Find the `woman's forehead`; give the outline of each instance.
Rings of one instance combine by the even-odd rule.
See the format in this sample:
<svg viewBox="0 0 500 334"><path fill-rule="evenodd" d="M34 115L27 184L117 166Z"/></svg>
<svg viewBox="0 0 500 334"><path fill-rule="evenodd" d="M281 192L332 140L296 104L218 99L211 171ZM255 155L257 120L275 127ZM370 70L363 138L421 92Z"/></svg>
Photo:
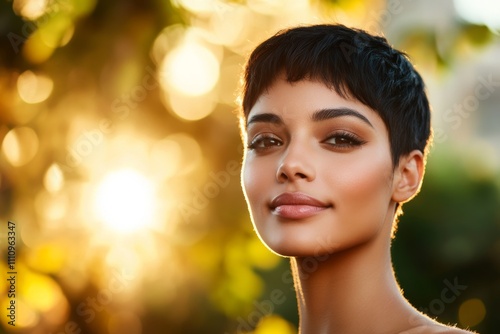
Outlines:
<svg viewBox="0 0 500 334"><path fill-rule="evenodd" d="M261 94L247 116L245 121L249 122L253 115L263 113L269 113L278 115L283 118L307 118L316 119L336 112L333 111L329 113L325 110L343 110L339 113L350 114L357 114L369 121L377 119L383 122L378 113L373 110L361 102L351 97L344 97L334 90L321 82L313 80L303 80L296 82L290 82L281 77L276 80L268 89Z"/></svg>

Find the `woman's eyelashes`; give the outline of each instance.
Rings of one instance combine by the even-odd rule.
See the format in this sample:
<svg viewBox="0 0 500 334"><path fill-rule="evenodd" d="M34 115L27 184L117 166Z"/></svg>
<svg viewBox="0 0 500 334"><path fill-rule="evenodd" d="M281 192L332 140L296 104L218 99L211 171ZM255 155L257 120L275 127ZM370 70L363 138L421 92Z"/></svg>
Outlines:
<svg viewBox="0 0 500 334"><path fill-rule="evenodd" d="M360 146L367 142L356 135L350 132L343 131L339 131L327 136L329 137L322 142L332 147L337 148L345 149Z"/></svg>
<svg viewBox="0 0 500 334"><path fill-rule="evenodd" d="M262 134L256 135L248 145L247 148L250 150L261 150L259 151L265 150L271 148L275 146L279 146L283 145L283 143L280 139L280 138L272 134L266 133Z"/></svg>
<svg viewBox="0 0 500 334"><path fill-rule="evenodd" d="M323 144L327 144L329 148L338 149L345 149L354 148L362 145L367 142L356 135L350 132L344 131L338 131L332 134L331 134L324 140L319 143ZM259 152L263 152L270 149L281 146L285 144L280 138L274 134L268 133L262 133L255 136L247 146L247 149L252 150Z"/></svg>

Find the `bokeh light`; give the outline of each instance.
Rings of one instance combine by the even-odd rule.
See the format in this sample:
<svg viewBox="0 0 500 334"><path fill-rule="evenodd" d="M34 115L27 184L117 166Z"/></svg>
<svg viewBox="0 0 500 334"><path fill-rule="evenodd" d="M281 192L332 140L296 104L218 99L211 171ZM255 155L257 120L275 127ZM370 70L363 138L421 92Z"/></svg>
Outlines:
<svg viewBox="0 0 500 334"><path fill-rule="evenodd" d="M26 299L27 303L35 309L44 312L52 311L53 308L65 308L65 300L60 287L54 280L47 276L32 272L22 278L23 288L23 295Z"/></svg>
<svg viewBox="0 0 500 334"><path fill-rule="evenodd" d="M102 219L106 226L114 231L122 233L129 233L150 226L154 217L156 208L155 201L155 190L152 182L139 172L129 169L125 169L109 173L101 182L96 192L94 207L98 218Z"/></svg>
<svg viewBox="0 0 500 334"><path fill-rule="evenodd" d="M10 164L16 167L23 166L32 160L38 151L39 142L38 137L34 130L28 127L16 127L8 132L5 136L2 143L2 151Z"/></svg>
<svg viewBox="0 0 500 334"><path fill-rule="evenodd" d="M191 96L198 96L208 93L215 85L219 78L219 63L217 58L210 50L203 46L192 41L186 41L178 46L168 54L163 63L160 70L161 82L166 90L173 89L184 95Z"/></svg>
<svg viewBox="0 0 500 334"><path fill-rule="evenodd" d="M47 46L54 49L66 45L70 41L74 33L74 26L70 18L63 16L59 16L51 19L49 23L40 28L37 32L39 32L40 36L40 40Z"/></svg>
<svg viewBox="0 0 500 334"><path fill-rule="evenodd" d="M176 115L185 120L194 121L199 120L206 117L215 109L216 105L212 95L207 94L202 96L192 97L186 95L178 94L173 93L168 96L168 101L170 106L175 114Z"/></svg>
<svg viewBox="0 0 500 334"><path fill-rule="evenodd" d="M56 193L61 190L64 184L64 177L63 173L61 169L57 163L53 163L47 170L44 177L44 185L47 190L51 193Z"/></svg>
<svg viewBox="0 0 500 334"><path fill-rule="evenodd" d="M14 10L20 15L29 20L35 20L44 14L48 4L50 0L14 0L13 5Z"/></svg>
<svg viewBox="0 0 500 334"><path fill-rule="evenodd" d="M63 268L66 263L67 259L67 255L64 251L64 248L58 243L53 242L51 243L41 244L36 247L34 247L32 252L28 255L27 262L33 269L43 273L51 274L55 274L60 272Z"/></svg>
<svg viewBox="0 0 500 334"><path fill-rule="evenodd" d="M211 42L228 46L229 47L238 47L247 40L248 36L251 32L248 22L252 19L252 11L245 6L237 4L229 4L220 5L215 15L210 15L210 21L207 28L207 35L211 37Z"/></svg>
<svg viewBox="0 0 500 334"><path fill-rule="evenodd" d="M469 299L465 301L460 305L458 318L461 325L467 328L472 328L476 326L483 321L486 315L486 308L482 300L477 298L472 298L474 299Z"/></svg>
<svg viewBox="0 0 500 334"><path fill-rule="evenodd" d="M30 104L39 103L47 99L50 95L52 91L53 87L53 82L48 76L40 74L36 74L29 70L22 73L19 77L17 82L17 86L19 95L25 102Z"/></svg>
<svg viewBox="0 0 500 334"><path fill-rule="evenodd" d="M55 50L55 47L47 44L42 36L42 30L37 30L32 34L31 34L24 44L22 51L23 57L31 63L36 64L40 64L46 61L51 57Z"/></svg>
<svg viewBox="0 0 500 334"><path fill-rule="evenodd" d="M278 333L283 334L293 334L297 332L295 328L288 322L284 319L276 315L267 316L262 318L253 334L274 334Z"/></svg>

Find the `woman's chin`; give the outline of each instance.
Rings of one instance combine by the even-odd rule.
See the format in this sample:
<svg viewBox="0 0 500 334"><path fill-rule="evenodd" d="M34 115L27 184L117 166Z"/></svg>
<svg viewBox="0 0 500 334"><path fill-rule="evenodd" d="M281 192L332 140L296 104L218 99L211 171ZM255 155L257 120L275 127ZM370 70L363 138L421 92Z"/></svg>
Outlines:
<svg viewBox="0 0 500 334"><path fill-rule="evenodd" d="M315 257L315 258L328 256L333 254L336 252L341 250L340 244L336 243L326 243L306 241L306 242L298 240L288 240L279 242L275 241L271 241L262 239L265 246L272 252L279 256L290 258L291 257Z"/></svg>

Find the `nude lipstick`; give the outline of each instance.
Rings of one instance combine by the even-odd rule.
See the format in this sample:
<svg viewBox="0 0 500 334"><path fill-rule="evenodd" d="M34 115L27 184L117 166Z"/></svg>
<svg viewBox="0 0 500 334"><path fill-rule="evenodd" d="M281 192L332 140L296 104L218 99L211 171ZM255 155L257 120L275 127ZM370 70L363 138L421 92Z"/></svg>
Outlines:
<svg viewBox="0 0 500 334"><path fill-rule="evenodd" d="M273 214L286 219L298 220L310 217L322 211L332 207L332 205L321 201L301 192L286 192L288 193L283 193L277 196L271 201L270 206L271 211Z"/></svg>

